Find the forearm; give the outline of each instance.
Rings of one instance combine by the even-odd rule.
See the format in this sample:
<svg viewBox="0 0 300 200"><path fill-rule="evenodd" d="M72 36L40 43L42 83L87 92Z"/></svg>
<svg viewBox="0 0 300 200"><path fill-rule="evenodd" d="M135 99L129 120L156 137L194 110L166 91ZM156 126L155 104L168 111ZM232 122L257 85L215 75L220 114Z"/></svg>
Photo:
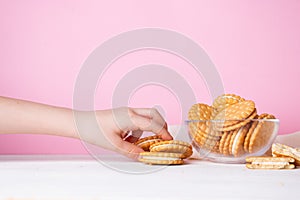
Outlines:
<svg viewBox="0 0 300 200"><path fill-rule="evenodd" d="M162 139L170 140L173 138L168 131L167 126L164 120L156 109L135 108L137 109L124 107L110 110L90 111L75 111L76 117L80 122L78 130L75 122L73 110L69 109L52 106L21 100L0 97L0 134L14 134L18 133L35 134L45 134L76 138L101 147L115 151L135 159L144 150L133 144L141 135L143 131L151 131L157 134L161 135ZM131 132L132 134L129 138L125 137ZM80 130L80 138L78 133Z"/></svg>
<svg viewBox="0 0 300 200"><path fill-rule="evenodd" d="M46 134L77 138L76 129L75 124L73 118L73 113L71 109L63 108L41 104L28 101L0 97L0 134L4 133L7 134L19 133L38 134Z"/></svg>

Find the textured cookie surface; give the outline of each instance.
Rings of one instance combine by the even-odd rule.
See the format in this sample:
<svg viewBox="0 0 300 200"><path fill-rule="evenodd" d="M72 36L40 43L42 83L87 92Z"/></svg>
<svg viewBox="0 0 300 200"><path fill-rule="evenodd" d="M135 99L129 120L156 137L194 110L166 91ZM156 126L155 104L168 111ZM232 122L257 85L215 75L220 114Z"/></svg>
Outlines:
<svg viewBox="0 0 300 200"><path fill-rule="evenodd" d="M188 115L188 119L191 120L209 120L211 116L212 111L212 107L206 104L198 103L199 104L194 104L190 109Z"/></svg>
<svg viewBox="0 0 300 200"><path fill-rule="evenodd" d="M211 106L200 103L193 105L189 111L189 117L188 126L189 134L195 147L200 150L206 150L201 153L211 152L213 156L219 157L217 156L225 157L240 158L244 157L248 154L257 155L263 154L262 150L266 150L266 145L269 145L274 135L273 135L277 121L274 121L275 117L269 114L264 114L258 115L257 112L254 101L248 100L234 94L225 94L216 98L213 102Z"/></svg>
<svg viewBox="0 0 300 200"><path fill-rule="evenodd" d="M294 169L295 167L295 165L293 164L286 165L284 164L271 164L265 165L267 164L255 164L247 163L246 166L247 168L252 169Z"/></svg>
<svg viewBox="0 0 300 200"><path fill-rule="evenodd" d="M260 150L267 144L271 137L275 127L274 123L272 121L262 120L260 121L259 121L256 127L251 136L249 144L249 151L250 153L254 153ZM276 118L272 115L267 114L263 116L262 119L274 119Z"/></svg>
<svg viewBox="0 0 300 200"><path fill-rule="evenodd" d="M219 126L216 126L216 129L222 131L231 131L242 127L251 122L252 119L256 116L257 116L257 113L256 108L252 113L247 119L235 120L227 120L229 121L225 120L224 122L220 123L215 123ZM235 121L235 123L231 125L227 126L224 126L225 123L226 125L226 122L232 122Z"/></svg>
<svg viewBox="0 0 300 200"><path fill-rule="evenodd" d="M213 109L212 115L212 119L214 119L217 114L221 111L225 109L229 106L237 103L240 102L244 101L245 99L237 95L233 94L225 94L218 97L214 100L212 105Z"/></svg>
<svg viewBox="0 0 300 200"><path fill-rule="evenodd" d="M255 107L254 106L253 110L249 110L244 112L243 110L238 110L238 113L235 113L238 115L231 114L233 115L229 114L234 112L233 106L237 106L239 104L238 103L224 110L218 114L213 122L213 125L214 129L221 131L229 131L234 130L243 126L250 122L251 120L257 116L257 112ZM227 119L225 115L225 114L227 113ZM229 116L233 117L234 118L229 118ZM230 110L228 109L233 108Z"/></svg>
<svg viewBox="0 0 300 200"><path fill-rule="evenodd" d="M297 166L300 166L300 149L295 148L285 145L277 143L274 143L272 146L272 155L276 157L289 157L295 159L295 162Z"/></svg>
<svg viewBox="0 0 300 200"><path fill-rule="evenodd" d="M244 142L244 151L248 153L249 151L249 145L251 136L258 123L258 120L255 120L250 123L250 127L246 135ZM257 114L254 118L255 119L257 119L258 118Z"/></svg>
<svg viewBox="0 0 300 200"><path fill-rule="evenodd" d="M178 153L183 155L182 158L187 158L191 156L193 152L192 150L192 146L188 143L183 141L173 140L169 140L171 141L162 141L154 144L150 146L149 150L152 152L163 152Z"/></svg>
<svg viewBox="0 0 300 200"><path fill-rule="evenodd" d="M226 119L224 120L246 119L252 114L255 108L255 104L253 101L249 100L245 100L245 101L240 102L229 106L216 115L215 119L218 120L219 120ZM229 121L228 124L224 125L227 126L232 125L232 123L235 123Z"/></svg>
<svg viewBox="0 0 300 200"><path fill-rule="evenodd" d="M295 165L293 164L295 160L293 158L285 157L249 157L247 158L246 159L246 163L247 161L246 167L250 169L291 169L295 168Z"/></svg>
<svg viewBox="0 0 300 200"><path fill-rule="evenodd" d="M135 145L139 146L140 147L145 151L149 151L149 149L151 145L161 141L163 141L160 136L156 135L155 136L151 136L139 139L136 143L135 141Z"/></svg>
<svg viewBox="0 0 300 200"><path fill-rule="evenodd" d="M182 158L182 154L175 153L157 152L142 152L141 154L140 152L140 157L138 159L139 161L147 164L164 165L176 165L183 164L184 162Z"/></svg>

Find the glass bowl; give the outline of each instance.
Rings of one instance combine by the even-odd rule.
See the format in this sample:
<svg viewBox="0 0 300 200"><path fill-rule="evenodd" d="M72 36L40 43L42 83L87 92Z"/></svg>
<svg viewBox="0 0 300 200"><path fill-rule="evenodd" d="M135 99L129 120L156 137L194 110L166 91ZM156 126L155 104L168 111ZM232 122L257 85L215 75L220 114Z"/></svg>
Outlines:
<svg viewBox="0 0 300 200"><path fill-rule="evenodd" d="M190 141L200 159L204 159L215 162L230 163L245 163L245 158L249 156L262 156L269 150L277 135L279 127L279 119L249 119L239 120L233 119L231 120L194 120L186 121L186 124Z"/></svg>

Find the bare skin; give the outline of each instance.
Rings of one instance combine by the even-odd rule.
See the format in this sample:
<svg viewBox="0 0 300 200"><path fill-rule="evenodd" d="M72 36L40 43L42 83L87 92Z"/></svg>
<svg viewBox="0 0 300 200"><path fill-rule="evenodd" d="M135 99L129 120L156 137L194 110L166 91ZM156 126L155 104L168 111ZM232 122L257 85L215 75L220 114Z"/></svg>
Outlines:
<svg viewBox="0 0 300 200"><path fill-rule="evenodd" d="M88 111L76 111L71 109L53 106L27 101L3 97L0 97L0 134L14 134L18 133L31 134L46 134L80 139L103 148L115 151L131 158L136 159L139 153L144 151L133 143L141 137L143 131L150 131L160 136L165 140L173 139L167 129L167 124L157 110L149 108L131 108L125 107L108 110ZM94 116L98 125L92 124L89 119ZM76 121L74 116L77 116Z"/></svg>

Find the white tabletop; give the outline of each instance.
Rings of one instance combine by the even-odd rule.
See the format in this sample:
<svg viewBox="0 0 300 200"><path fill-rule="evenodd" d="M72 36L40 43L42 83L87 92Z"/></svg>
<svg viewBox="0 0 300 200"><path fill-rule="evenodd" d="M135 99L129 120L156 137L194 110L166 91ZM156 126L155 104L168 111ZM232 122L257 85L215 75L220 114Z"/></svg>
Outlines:
<svg viewBox="0 0 300 200"><path fill-rule="evenodd" d="M162 167L154 166L150 166L115 155L115 156L102 157L102 162L99 162L89 157L81 156L0 156L0 199L94 199L201 199L283 199L287 198L300 199L300 169L290 170L249 170L242 164L221 164L192 160L188 160L186 165ZM134 171L138 171L138 174L133 174Z"/></svg>

